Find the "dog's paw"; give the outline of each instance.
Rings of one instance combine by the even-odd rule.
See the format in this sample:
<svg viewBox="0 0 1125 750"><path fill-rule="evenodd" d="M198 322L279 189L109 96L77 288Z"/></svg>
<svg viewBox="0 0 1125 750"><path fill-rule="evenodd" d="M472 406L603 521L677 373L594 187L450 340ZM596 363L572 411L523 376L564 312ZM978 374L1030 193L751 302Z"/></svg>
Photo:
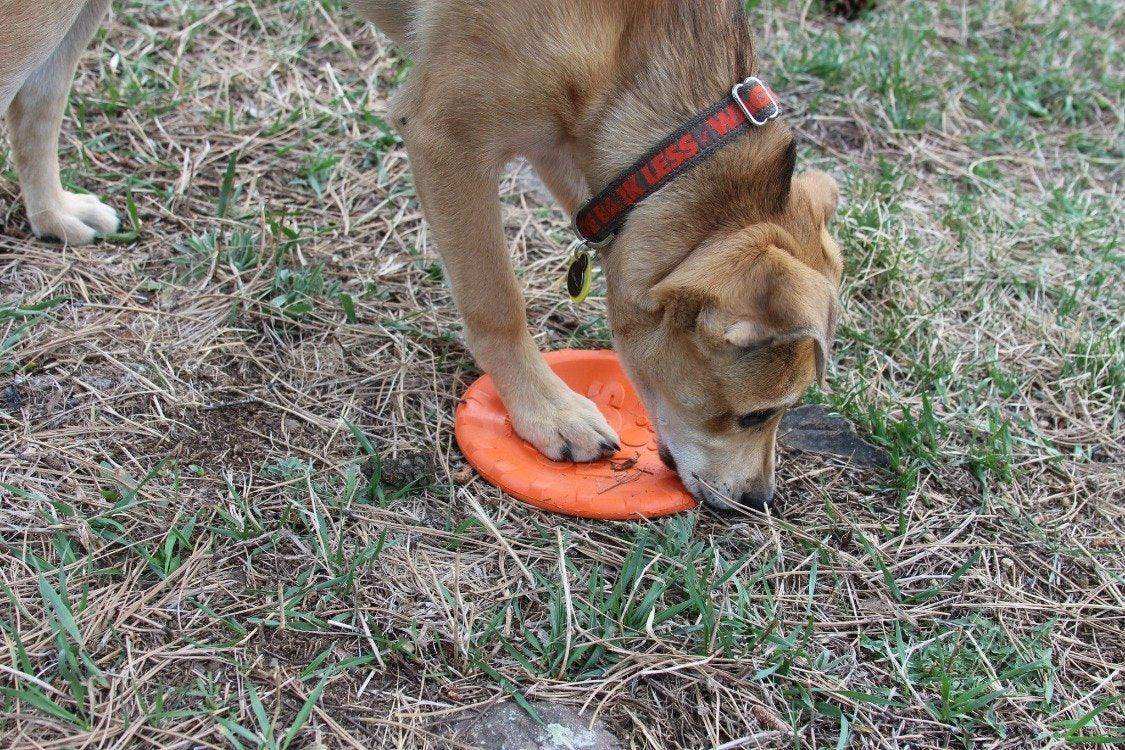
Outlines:
<svg viewBox="0 0 1125 750"><path fill-rule="evenodd" d="M57 204L35 210L29 207L29 219L34 233L37 237L55 240L68 245L80 245L92 242L97 236L116 232L119 227L119 221L116 211L92 195L79 194L64 192Z"/></svg>
<svg viewBox="0 0 1125 750"><path fill-rule="evenodd" d="M516 432L551 460L571 462L591 462L614 455L620 450L620 443L615 433L593 402L566 388L556 396L511 410L511 419Z"/></svg>

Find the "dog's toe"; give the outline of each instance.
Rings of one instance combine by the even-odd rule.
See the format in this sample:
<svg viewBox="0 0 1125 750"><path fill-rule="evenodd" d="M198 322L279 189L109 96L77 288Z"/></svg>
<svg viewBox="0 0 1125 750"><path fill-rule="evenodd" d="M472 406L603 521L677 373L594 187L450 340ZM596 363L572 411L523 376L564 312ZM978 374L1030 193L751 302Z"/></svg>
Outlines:
<svg viewBox="0 0 1125 750"><path fill-rule="evenodd" d="M35 235L41 238L55 240L68 245L79 245L91 243L101 234L108 234L117 231L119 222L116 212L93 195L65 193L58 202L48 207L36 208L29 207L29 218Z"/></svg>
<svg viewBox="0 0 1125 750"><path fill-rule="evenodd" d="M116 211L93 195L75 195L76 201L74 205L78 216L82 222L93 229L99 234L110 234L119 230L120 222Z"/></svg>

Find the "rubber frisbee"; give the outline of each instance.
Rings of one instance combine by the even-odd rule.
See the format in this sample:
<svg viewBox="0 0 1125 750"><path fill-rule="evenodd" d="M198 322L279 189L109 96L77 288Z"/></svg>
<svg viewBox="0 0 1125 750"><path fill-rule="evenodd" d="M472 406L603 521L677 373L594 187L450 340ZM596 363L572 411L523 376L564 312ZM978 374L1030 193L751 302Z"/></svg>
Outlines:
<svg viewBox="0 0 1125 750"><path fill-rule="evenodd" d="M675 473L666 467L657 454L658 442L643 405L613 352L564 350L545 354L546 362L573 390L593 400L620 438L623 449L611 459L585 464L553 462L515 434L490 376L482 377L468 389L456 413L455 437L468 461L485 479L508 494L541 509L565 515L606 520L625 520L669 515L694 508L696 504Z"/></svg>

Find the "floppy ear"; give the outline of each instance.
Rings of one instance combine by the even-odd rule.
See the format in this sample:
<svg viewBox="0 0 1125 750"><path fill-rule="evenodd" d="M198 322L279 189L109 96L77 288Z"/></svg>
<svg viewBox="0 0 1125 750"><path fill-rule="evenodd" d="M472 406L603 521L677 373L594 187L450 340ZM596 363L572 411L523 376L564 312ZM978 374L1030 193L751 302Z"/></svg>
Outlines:
<svg viewBox="0 0 1125 750"><path fill-rule="evenodd" d="M835 179L825 172L818 170L811 170L793 178L793 188L804 193L808 199L812 210L817 217L825 223L830 222L838 207L840 194L839 187Z"/></svg>
<svg viewBox="0 0 1125 750"><path fill-rule="evenodd" d="M770 248L751 269L748 285L751 305L736 312L736 320L727 324L722 333L723 339L738 347L749 350L786 344L809 339L815 344L817 377L822 384L825 380L836 326L836 302L834 290L827 278L781 249Z"/></svg>
<svg viewBox="0 0 1125 750"><path fill-rule="evenodd" d="M793 240L783 229L771 224L762 224L719 238L702 246L653 289L654 299L677 326L694 330L713 344L726 344L749 350L809 339L815 343L818 379L824 381L836 325L836 301L833 287L828 278L791 255Z"/></svg>

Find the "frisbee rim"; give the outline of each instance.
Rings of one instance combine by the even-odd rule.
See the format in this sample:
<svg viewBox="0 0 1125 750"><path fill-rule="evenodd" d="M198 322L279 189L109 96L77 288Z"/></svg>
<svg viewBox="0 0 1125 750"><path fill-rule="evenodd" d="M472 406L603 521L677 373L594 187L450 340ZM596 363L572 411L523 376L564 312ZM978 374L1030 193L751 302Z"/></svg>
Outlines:
<svg viewBox="0 0 1125 750"><path fill-rule="evenodd" d="M454 430L457 443L466 460L482 478L508 495L524 503L548 512L574 517L611 521L631 521L668 516L697 508L697 502L682 486L675 474L671 475L680 491L655 500L644 496L626 497L627 492L616 493L602 504L579 500L576 496L570 502L534 494L526 488L526 482L511 482L512 470L500 471L488 459L489 453L495 449L476 440L475 436L479 429L490 439L487 425L475 426L490 417L502 416L506 424L511 423L506 412L499 416L495 410L470 413L475 396L479 408L488 408L478 399L496 396L492 377L486 374L476 380L466 389L456 409ZM565 380L565 373L558 373L556 368L583 362L599 369L608 367L620 372L620 377L613 371L611 381L623 385L636 401L636 406L643 412L644 408L614 350L591 350L563 349L543 353L548 365ZM510 436L540 456L534 447L512 432ZM657 489L656 482L667 477L650 479L651 489ZM635 449L639 455L649 451L643 446ZM562 462L551 462L561 468L569 465ZM516 475L526 477L522 466ZM643 507L628 507L635 502ZM566 474L558 478L566 482Z"/></svg>

